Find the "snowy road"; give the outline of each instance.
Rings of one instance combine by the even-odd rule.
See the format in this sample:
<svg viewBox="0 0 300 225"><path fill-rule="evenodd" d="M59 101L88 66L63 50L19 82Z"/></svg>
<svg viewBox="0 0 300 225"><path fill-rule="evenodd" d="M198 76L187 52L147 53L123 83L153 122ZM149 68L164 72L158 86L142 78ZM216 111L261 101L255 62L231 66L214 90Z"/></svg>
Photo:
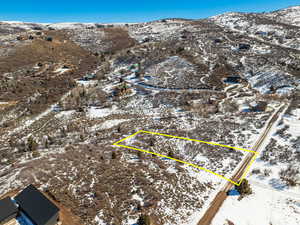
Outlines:
<svg viewBox="0 0 300 225"><path fill-rule="evenodd" d="M211 225L211 223L217 213L223 204L227 197L227 196L226 192L230 189L231 189L233 185L231 182L226 182L226 184L216 196L203 216L198 223L198 225ZM279 107L270 119L263 132L255 144L252 150L258 152L263 144L264 144L266 137L268 137L270 132L280 117L279 116L282 111L283 111L284 107L283 105ZM253 153L249 153L245 158L243 162L231 180L237 181L241 178L249 164L250 163L253 156Z"/></svg>
<svg viewBox="0 0 300 225"><path fill-rule="evenodd" d="M189 89L181 88L172 88L160 87L152 85L150 85L140 81L137 81L137 79L131 80L133 79L126 79L125 82L132 85L136 87L153 90L160 91L170 91L174 92L183 93L187 92L190 93L206 92L213 93L224 93L224 91L217 90L213 90L206 88L187 88ZM128 76L129 77L133 75Z"/></svg>

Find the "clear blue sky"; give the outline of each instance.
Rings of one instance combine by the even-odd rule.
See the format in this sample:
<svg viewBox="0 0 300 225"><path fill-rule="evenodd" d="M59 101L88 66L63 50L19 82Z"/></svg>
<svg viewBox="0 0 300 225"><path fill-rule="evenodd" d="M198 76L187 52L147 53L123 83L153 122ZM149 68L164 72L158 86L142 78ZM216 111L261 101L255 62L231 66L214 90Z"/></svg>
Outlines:
<svg viewBox="0 0 300 225"><path fill-rule="evenodd" d="M140 0L86 0L82 1L74 0L3 0L0 4L0 20L12 20L32 22L121 22L141 22L164 18L176 17L185 18L203 18L230 11L249 12L255 12L270 11L294 5L300 5L300 0L146 0L148 1Z"/></svg>

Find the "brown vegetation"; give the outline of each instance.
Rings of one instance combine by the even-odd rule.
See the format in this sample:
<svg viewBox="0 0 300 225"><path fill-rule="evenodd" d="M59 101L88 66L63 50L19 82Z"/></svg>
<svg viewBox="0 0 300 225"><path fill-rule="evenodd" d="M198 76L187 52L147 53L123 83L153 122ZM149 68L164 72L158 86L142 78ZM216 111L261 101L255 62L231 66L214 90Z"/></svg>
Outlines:
<svg viewBox="0 0 300 225"><path fill-rule="evenodd" d="M25 108L32 114L42 111L49 104L57 101L60 99L61 95L74 86L74 81L72 79L82 77L87 72L95 67L97 63L97 59L87 51L67 39L69 38L62 32L50 31L46 34L51 35L55 41L50 42L42 39L36 39L25 45L18 47L13 54L6 56L0 56L0 73L2 77L0 84L0 100L9 101L19 101L18 106ZM56 64L63 64L73 65L73 70L63 73L56 77L53 72ZM36 64L43 65L41 73L32 69ZM3 78L4 73L12 75L13 79ZM35 100L28 103L28 98L33 96L36 95Z"/></svg>

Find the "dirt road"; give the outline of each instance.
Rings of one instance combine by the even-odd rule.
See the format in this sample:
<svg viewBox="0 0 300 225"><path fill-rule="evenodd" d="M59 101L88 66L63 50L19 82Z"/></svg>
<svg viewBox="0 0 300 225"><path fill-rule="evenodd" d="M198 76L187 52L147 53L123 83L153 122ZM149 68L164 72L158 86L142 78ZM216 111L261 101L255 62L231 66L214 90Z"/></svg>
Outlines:
<svg viewBox="0 0 300 225"><path fill-rule="evenodd" d="M211 223L213 219L221 207L224 201L226 200L227 196L226 192L230 189L231 189L233 185L231 182L227 182L221 190L215 197L213 201L211 202L210 206L205 213L198 223L198 225L211 225ZM284 107L282 105L272 117L268 123L268 124L262 134L257 141L254 146L252 150L256 152L258 152L258 151L271 130L274 124L277 120ZM247 156L245 157L241 166L240 167L232 177L231 180L238 182L241 178L249 164L254 154L254 153L249 152Z"/></svg>

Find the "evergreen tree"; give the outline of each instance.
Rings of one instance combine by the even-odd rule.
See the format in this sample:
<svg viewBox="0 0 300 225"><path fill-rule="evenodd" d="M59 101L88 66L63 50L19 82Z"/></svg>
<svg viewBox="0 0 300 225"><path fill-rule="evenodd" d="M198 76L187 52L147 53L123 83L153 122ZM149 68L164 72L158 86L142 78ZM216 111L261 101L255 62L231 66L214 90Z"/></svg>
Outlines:
<svg viewBox="0 0 300 225"><path fill-rule="evenodd" d="M30 151L36 151L36 150L38 146L37 142L34 140L32 136L30 136L27 141L27 150Z"/></svg>
<svg viewBox="0 0 300 225"><path fill-rule="evenodd" d="M174 158L174 154L171 150L168 152L168 156L172 158Z"/></svg>
<svg viewBox="0 0 300 225"><path fill-rule="evenodd" d="M116 159L117 155L116 156L116 152L112 152L112 159Z"/></svg>
<svg viewBox="0 0 300 225"><path fill-rule="evenodd" d="M50 136L48 135L47 137L48 145L50 145L54 144L54 139Z"/></svg>
<svg viewBox="0 0 300 225"><path fill-rule="evenodd" d="M252 190L248 181L249 180L244 179L239 186L236 186L236 188L242 196L243 195L248 195L252 194Z"/></svg>
<svg viewBox="0 0 300 225"><path fill-rule="evenodd" d="M49 147L49 143L48 139L45 139L44 143L44 147L47 148Z"/></svg>
<svg viewBox="0 0 300 225"><path fill-rule="evenodd" d="M148 215L141 215L138 220L137 224L140 225L151 225L150 218L150 216Z"/></svg>

